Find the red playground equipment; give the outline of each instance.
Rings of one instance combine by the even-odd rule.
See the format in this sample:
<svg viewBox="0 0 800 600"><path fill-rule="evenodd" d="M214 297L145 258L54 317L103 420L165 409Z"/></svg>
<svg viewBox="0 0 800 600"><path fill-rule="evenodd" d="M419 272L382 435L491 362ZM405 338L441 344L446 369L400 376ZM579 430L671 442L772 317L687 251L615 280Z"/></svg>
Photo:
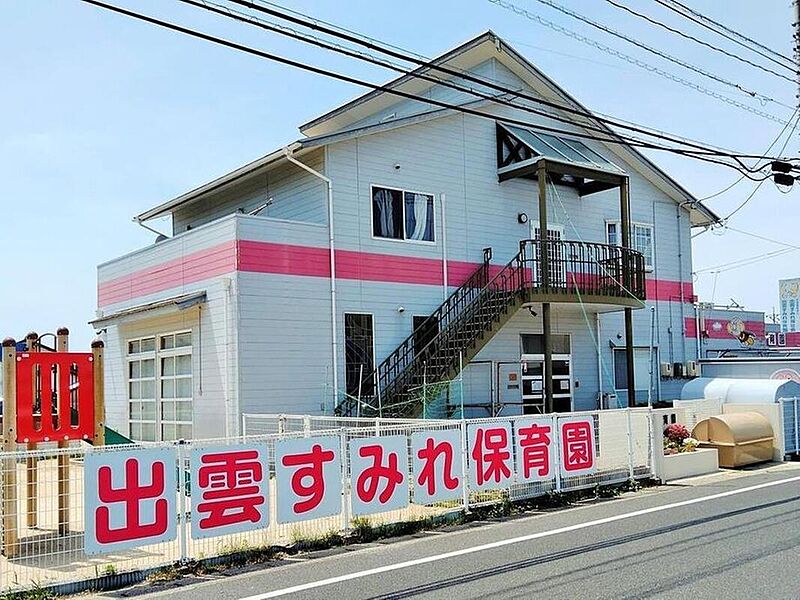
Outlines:
<svg viewBox="0 0 800 600"><path fill-rule="evenodd" d="M25 337L24 349L19 350L15 339L9 338L2 341L3 399L2 430L3 452L7 455L19 451L18 444L31 451L43 443L56 443L59 448L68 448L70 442L82 441L101 446L105 443L103 341L95 340L89 353L68 352L69 330L61 327L56 334L38 335L32 332ZM17 492L17 463L20 457L3 459L3 496L0 504L3 533L2 553L9 558L19 550L18 536L19 532ZM58 491L58 528L60 536L66 534L69 527L70 471L69 454L65 451L58 455L57 473ZM37 527L38 510L38 457L25 457L26 483L25 487L27 528ZM51 335L56 343L50 348L42 340Z"/></svg>

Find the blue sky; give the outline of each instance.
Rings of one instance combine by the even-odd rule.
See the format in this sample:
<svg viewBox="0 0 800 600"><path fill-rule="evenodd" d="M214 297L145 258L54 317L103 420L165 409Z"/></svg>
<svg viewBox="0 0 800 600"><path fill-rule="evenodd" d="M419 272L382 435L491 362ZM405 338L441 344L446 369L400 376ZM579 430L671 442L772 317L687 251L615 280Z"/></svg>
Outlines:
<svg viewBox="0 0 800 600"><path fill-rule="evenodd" d="M61 324L73 329L73 348L86 347L94 333L87 324L95 310L95 265L152 242L153 235L130 222L133 215L298 138L297 125L364 91L356 87L292 69L137 22L73 0L1 1L0 24L0 166L4 255L0 262L0 336L22 337L28 330L52 331ZM432 57L487 29L495 30L589 108L681 135L751 153L764 151L781 126L652 74L482 0L382 2L353 0L345 2L286 2L288 6ZM748 67L633 18L601 0L562 0L563 4L731 80L790 105L796 100L794 84ZM376 81L389 80L389 72L328 55L169 0L125 2L116 3L275 52ZM771 311L776 304L778 278L800 275L796 252L740 269L697 278L700 299L727 303L731 297L746 307ZM699 10L791 57L792 12L789 0L711 2L703 0L690 3ZM731 222L731 226L790 243L796 238L797 191L783 196L769 181ZM786 118L792 111L769 101L765 106L741 93L691 73L590 28L532 0L516 0L532 12L766 112ZM729 230L700 235L693 246L696 270L782 248ZM650 156L699 197L716 192L738 178L736 172L656 152ZM623 2L709 40L712 35L683 21L651 1ZM746 197L755 185L745 181L708 204L724 215ZM745 55L745 50L714 37L714 42ZM797 134L786 147L789 154L798 155Z"/></svg>

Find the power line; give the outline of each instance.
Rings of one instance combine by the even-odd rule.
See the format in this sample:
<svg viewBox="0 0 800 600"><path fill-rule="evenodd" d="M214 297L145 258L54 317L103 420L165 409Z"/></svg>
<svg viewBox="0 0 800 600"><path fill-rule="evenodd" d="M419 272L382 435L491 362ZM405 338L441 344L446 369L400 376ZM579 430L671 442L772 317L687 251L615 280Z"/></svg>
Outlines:
<svg viewBox="0 0 800 600"><path fill-rule="evenodd" d="M578 41L588 45L645 70L709 96L735 107L780 124L786 124L787 121L769 113L759 110L691 81L633 57L571 30L503 0L487 0L490 2Z"/></svg>
<svg viewBox="0 0 800 600"><path fill-rule="evenodd" d="M780 256L800 250L800 248L786 248L741 259L702 269L696 270L694 273L698 275L705 273L719 273L755 264Z"/></svg>
<svg viewBox="0 0 800 600"><path fill-rule="evenodd" d="M492 80L463 71L437 64L415 53L411 56L396 51L394 46L388 49L368 37L366 41L353 32L336 27L323 22L327 27L319 24L319 20L297 11L289 11L304 18L292 16L278 10L259 5L250 0L227 0L231 2L312 29L349 41L391 56L470 81L541 104L583 116L592 120L635 131L659 138L641 125L627 123L618 119L600 118L584 109L579 109L545 100L519 90L513 90ZM713 150L711 154L720 155L725 154L735 160L746 171L753 173L758 172L762 167L749 168L737 158L764 158L760 155L728 154ZM663 136L662 139L669 139L678 143L691 146L693 142L669 136ZM281 6L266 0L254 0L256 2L274 7ZM415 73L407 72L412 76L419 76Z"/></svg>
<svg viewBox="0 0 800 600"><path fill-rule="evenodd" d="M529 99L537 103L575 114L609 125L638 132L648 136L700 149L704 152L692 152L693 155L703 153L734 158L743 169L752 173L758 172L762 167L749 168L736 158L751 158L764 159L763 155L753 156L735 154L662 132L654 133L649 128L612 118L600 118L584 109L578 109L542 99L519 90L509 88L462 71L457 71L441 65L433 65L429 59L385 49L370 39L363 41L355 32L339 33L330 25L322 27L315 23L308 23L312 18L297 11L290 11L300 17L293 17L279 11L259 6L245 0L230 0L230 1L288 21L354 42L408 62L413 62L484 85L519 98ZM388 68L401 73L471 94L484 99L571 124L575 121L550 112L540 111L524 105L466 87L422 73L410 71L389 61L361 51L356 51L272 22L268 22L250 15L204 0L178 0L215 13L312 44L329 50ZM585 128L607 135L612 131L584 124ZM642 141L628 135L627 140ZM268 5L277 6L273 2Z"/></svg>
<svg viewBox="0 0 800 600"><path fill-rule="evenodd" d="M430 98L419 96L396 89L387 84L381 85L370 82L253 48L175 24L95 0L82 0L83 2L133 18L256 56L275 62L304 70L309 72L402 97L427 103L441 108L453 110L498 122L518 125L555 133L561 133L620 145L648 147L662 150L737 169L735 165L706 156L697 156L685 151L673 148L659 147L649 143L639 142L627 142L621 139L599 138L595 136L567 131L506 117L500 117L460 105L454 105Z"/></svg>
<svg viewBox="0 0 800 600"><path fill-rule="evenodd" d="M463 105L456 105L402 91L387 84L383 85L377 84L319 67L263 51L139 13L96 0L80 0L86 3L139 20L175 31L282 64L328 77L405 98L422 102L445 109L453 110L498 122L511 124L559 134L565 134L612 144L632 146L661 150L725 166L739 170L735 165L689 151L657 145L648 142L636 141L627 141L620 136L616 138L601 138L587 134L569 131L508 117L498 116L476 110Z"/></svg>
<svg viewBox="0 0 800 600"><path fill-rule="evenodd" d="M800 250L800 245L790 244L790 243L778 240L765 236L729 226L726 226L725 229L741 234L758 239L769 242L789 248Z"/></svg>
<svg viewBox="0 0 800 600"><path fill-rule="evenodd" d="M253 0L248 3L238 3L246 6L255 2L275 8L292 14L301 19L292 19L292 22L299 23L304 19L320 24L344 34L350 34L358 39L357 43L364 45L364 41L373 44L377 47L387 48L404 53L409 61L441 70L438 66L430 64L431 58L412 50L395 45L383 40L378 40L365 34L273 2L269 0ZM533 102L555 107L561 110L585 115L596 120L605 122L613 126L623 127L623 124L641 128L643 133L655 132L664 136L670 136L680 142L686 141L707 146L732 155L736 154L741 157L746 157L741 153L695 140L649 127L596 111L588 113L563 104L547 102L543 99L516 91L516 94ZM466 79L488 85L494 89L509 89L506 87L494 86L498 81L487 76L477 75L454 67L444 71L450 73L457 71L460 76ZM571 54L564 53L518 40L508 40L516 44L572 58L610 67L619 68L614 65ZM598 115L604 119L597 119ZM328 33L335 35L334 31Z"/></svg>
<svg viewBox="0 0 800 600"><path fill-rule="evenodd" d="M783 126L783 127L764 152L764 156L768 155L769 153L782 136L788 127L789 123L798 116L798 112L800 112L800 107L797 107L792 116L787 124ZM743 175L734 182L721 190L703 198L698 199L698 201L705 201L721 195L734 187L739 183L745 179L745 175ZM795 119L795 128L799 122ZM786 140L791 139L791 132ZM783 149L785 150L787 144L784 144Z"/></svg>
<svg viewBox="0 0 800 600"><path fill-rule="evenodd" d="M539 3L545 5L595 28L635 46L663 59L699 74L707 78L740 91L763 102L772 102L781 103L772 98L746 88L739 84L671 55L585 16L551 0L535 0Z"/></svg>
<svg viewBox="0 0 800 600"><path fill-rule="evenodd" d="M537 109L509 100L497 95L492 95L442 79L422 73L415 73L397 64L362 51L356 51L286 27L253 16L207 0L177 0L180 2L192 5L238 21L242 22L341 54L387 68L397 72L473 95L479 98L573 125L576 121L555 113ZM701 149L708 154L731 157L738 156L731 152L705 146L699 143L662 133L654 134L642 126L630 126L622 122L616 122L611 119L595 119L617 126L641 132L646 135ZM612 133L607 129L583 123L583 128L606 135ZM502 87L510 95L521 97L520 91ZM595 116L583 111L574 111L583 116ZM629 136L627 140L642 141Z"/></svg>
<svg viewBox="0 0 800 600"><path fill-rule="evenodd" d="M794 79L783 74L761 65L732 52L726 50L700 39L681 30L668 25L643 13L641 13L613 0L605 0L611 5L628 13L682 37L693 41L696 43L741 62L749 65L793 83L795 83Z"/></svg>
<svg viewBox="0 0 800 600"><path fill-rule="evenodd" d="M745 200L723 219L723 223L727 221L747 205L767 179L766 177L765 179L759 182L750 194ZM785 149L795 130L800 122L800 115L798 115L791 130L780 151L782 153Z"/></svg>
<svg viewBox="0 0 800 600"><path fill-rule="evenodd" d="M707 29L761 56L782 67L794 72L796 68L792 59L722 24L676 0L654 0L658 4ZM763 49L774 56L789 62L792 66L783 63L757 49Z"/></svg>

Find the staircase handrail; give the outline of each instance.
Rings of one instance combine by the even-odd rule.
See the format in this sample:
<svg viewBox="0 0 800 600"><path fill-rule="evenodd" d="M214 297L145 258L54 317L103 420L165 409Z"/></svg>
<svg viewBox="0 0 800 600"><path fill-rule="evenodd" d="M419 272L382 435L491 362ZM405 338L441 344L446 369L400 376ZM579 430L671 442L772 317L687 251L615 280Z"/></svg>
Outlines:
<svg viewBox="0 0 800 600"><path fill-rule="evenodd" d="M463 303L468 294L482 289L488 283L492 248L483 248L483 263L451 294L418 326L422 328L436 317L440 333L444 323L444 327L448 327L449 321L441 317L450 312L449 308ZM362 383L374 380L376 388L376 394L380 392L383 373L390 368L399 374L411 361L407 360L409 353L413 357L414 352L413 343L416 329L406 338L368 375L362 379ZM346 398L336 407L345 410L352 407L345 405L354 404L352 399ZM400 371L391 365L392 361L399 361L401 356L405 363Z"/></svg>

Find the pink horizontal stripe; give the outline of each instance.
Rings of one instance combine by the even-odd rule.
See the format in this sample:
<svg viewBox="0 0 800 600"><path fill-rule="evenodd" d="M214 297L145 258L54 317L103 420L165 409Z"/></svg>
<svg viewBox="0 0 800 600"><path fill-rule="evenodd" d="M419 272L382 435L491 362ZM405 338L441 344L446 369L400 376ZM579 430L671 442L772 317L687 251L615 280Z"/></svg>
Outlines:
<svg viewBox="0 0 800 600"><path fill-rule="evenodd" d="M150 267L107 281L98 283L98 306L102 307L196 282L236 270L236 242L229 241Z"/></svg>
<svg viewBox="0 0 800 600"><path fill-rule="evenodd" d="M102 307L181 286L235 271L326 278L330 277L329 252L327 248L248 240L227 242L107 281L100 282L98 288L98 306ZM336 250L337 279L372 281L427 285L443 285L442 259L414 257L347 250ZM679 299L682 284L685 302L694 301L692 282L647 279L647 299L651 301L675 301ZM448 264L448 284L454 287L463 284L481 264L451 260ZM490 265L490 278L502 271L503 265ZM579 281L592 282L590 275L575 274Z"/></svg>
<svg viewBox="0 0 800 600"><path fill-rule="evenodd" d="M336 272L338 278L366 281L374 281L430 285L443 285L443 280L442 260L413 257L380 254L343 250L336 250Z"/></svg>
<svg viewBox="0 0 800 600"><path fill-rule="evenodd" d="M330 271L329 251L327 248L307 247L276 243L242 240L238 242L239 254L238 271L320 277L330 278Z"/></svg>
<svg viewBox="0 0 800 600"><path fill-rule="evenodd" d="M682 282L669 280L651 279L647 279L645 283L647 300L654 301L680 301L681 297L681 288L683 288L683 300L688 303L696 302L696 297L694 296L693 285L692 281Z"/></svg>

